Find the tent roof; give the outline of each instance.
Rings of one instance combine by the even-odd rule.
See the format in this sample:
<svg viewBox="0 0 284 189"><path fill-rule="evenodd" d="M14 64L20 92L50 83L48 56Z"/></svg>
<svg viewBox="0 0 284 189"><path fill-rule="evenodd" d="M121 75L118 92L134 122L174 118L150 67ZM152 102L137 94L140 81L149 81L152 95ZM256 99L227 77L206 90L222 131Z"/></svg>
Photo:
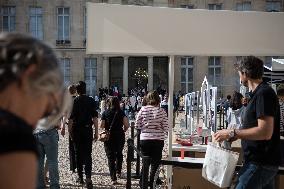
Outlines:
<svg viewBox="0 0 284 189"><path fill-rule="evenodd" d="M223 56L243 56L247 55L266 56L279 56L284 55L284 40L283 36L284 30L284 13L276 13L245 11L231 11L192 10L176 8L154 7L131 6L110 4L87 3L87 22L88 27L87 36L87 54L132 55L164 55Z"/></svg>

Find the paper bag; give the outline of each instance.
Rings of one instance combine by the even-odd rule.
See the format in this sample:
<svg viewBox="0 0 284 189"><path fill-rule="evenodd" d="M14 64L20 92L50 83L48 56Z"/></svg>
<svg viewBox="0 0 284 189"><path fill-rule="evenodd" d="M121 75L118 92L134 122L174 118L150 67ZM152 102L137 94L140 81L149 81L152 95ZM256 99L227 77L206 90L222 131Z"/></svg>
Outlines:
<svg viewBox="0 0 284 189"><path fill-rule="evenodd" d="M205 179L218 186L221 188L225 188L230 186L232 181L232 179L235 169L239 157L239 153L227 150L220 147L216 144L214 143L209 143L207 146L206 155L205 153L205 158L202 170L202 175Z"/></svg>

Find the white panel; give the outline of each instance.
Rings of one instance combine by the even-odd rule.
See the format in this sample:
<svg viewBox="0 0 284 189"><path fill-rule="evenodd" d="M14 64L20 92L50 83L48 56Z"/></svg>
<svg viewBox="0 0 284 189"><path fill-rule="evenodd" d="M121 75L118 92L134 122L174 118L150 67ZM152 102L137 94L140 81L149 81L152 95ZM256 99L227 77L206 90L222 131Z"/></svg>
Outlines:
<svg viewBox="0 0 284 189"><path fill-rule="evenodd" d="M246 55L271 56L284 55L284 13L252 12L226 11L193 10L174 8L148 7L88 3L88 18L87 53L96 54L158 55L208 55L231 56Z"/></svg>

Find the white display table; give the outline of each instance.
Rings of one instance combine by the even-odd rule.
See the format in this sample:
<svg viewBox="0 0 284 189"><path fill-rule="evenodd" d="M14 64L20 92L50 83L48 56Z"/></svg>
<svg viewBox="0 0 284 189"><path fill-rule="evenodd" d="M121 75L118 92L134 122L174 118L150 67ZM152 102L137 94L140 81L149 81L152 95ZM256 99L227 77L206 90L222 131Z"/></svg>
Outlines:
<svg viewBox="0 0 284 189"><path fill-rule="evenodd" d="M184 151L199 152L204 152L205 154L207 147L207 145L194 144L193 146L182 146L181 144L173 143L172 146L172 150L175 151L181 151L179 150L184 149Z"/></svg>

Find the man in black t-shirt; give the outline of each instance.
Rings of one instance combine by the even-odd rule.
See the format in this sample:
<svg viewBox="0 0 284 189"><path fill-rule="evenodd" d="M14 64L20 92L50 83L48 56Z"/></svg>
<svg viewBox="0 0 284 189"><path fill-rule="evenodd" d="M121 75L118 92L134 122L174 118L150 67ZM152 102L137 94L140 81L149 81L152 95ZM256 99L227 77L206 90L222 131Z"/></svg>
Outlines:
<svg viewBox="0 0 284 189"><path fill-rule="evenodd" d="M253 56L245 57L235 65L238 71L242 84L250 88L250 99L244 112L242 119L242 128L230 130L221 130L214 135L216 141L220 142L225 140L232 141L238 139L242 139L242 148L244 152L244 164L240 172L236 189L274 189L274 178L278 171L278 167L280 163L280 118L279 101L273 89L268 85L262 81L263 69L263 61Z"/></svg>
<svg viewBox="0 0 284 189"><path fill-rule="evenodd" d="M75 145L75 149L77 165L77 169L79 177L79 182L83 184L83 172L82 174L83 165L85 165L85 171L87 186L87 188L93 188L91 179L92 163L92 150L93 134L93 130L92 125L95 129L94 139L97 140L98 136L98 114L96 110L97 109L96 104L94 99L86 95L86 86L85 82L81 81L76 85L76 89L79 96L74 99L74 103L72 112L70 116L70 120L72 120L72 126L71 133L72 139Z"/></svg>

